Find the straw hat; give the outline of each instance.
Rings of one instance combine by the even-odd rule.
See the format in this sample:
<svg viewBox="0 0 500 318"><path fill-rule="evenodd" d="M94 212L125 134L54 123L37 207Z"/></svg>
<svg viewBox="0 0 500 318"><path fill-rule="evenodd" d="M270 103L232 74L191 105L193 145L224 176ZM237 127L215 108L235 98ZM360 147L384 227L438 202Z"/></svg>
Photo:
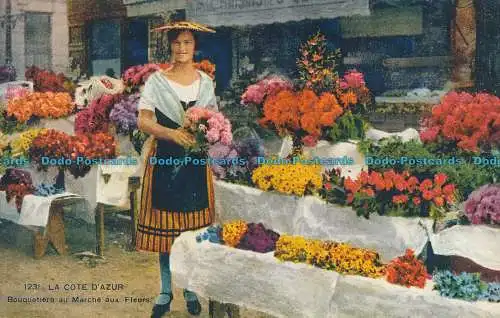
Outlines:
<svg viewBox="0 0 500 318"><path fill-rule="evenodd" d="M180 30L188 30L192 31L203 32L216 33L216 31L202 24L194 22L188 21L179 21L175 22L172 22L166 25L156 28L151 31L156 32L161 31Z"/></svg>

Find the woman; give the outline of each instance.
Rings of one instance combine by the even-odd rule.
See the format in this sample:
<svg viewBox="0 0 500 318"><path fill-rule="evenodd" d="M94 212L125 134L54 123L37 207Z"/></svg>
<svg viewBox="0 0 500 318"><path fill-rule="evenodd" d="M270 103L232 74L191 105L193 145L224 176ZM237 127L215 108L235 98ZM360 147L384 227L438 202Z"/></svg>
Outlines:
<svg viewBox="0 0 500 318"><path fill-rule="evenodd" d="M167 30L173 64L169 69L156 72L150 76L146 82L139 103L138 128L144 132L153 136L154 141L146 159L146 169L144 175L140 210L138 220L136 243L139 250L160 252L161 291L156 301L151 317L160 317L170 310L170 305L173 298L171 284L171 274L169 266L169 255L174 239L185 231L195 230L212 224L214 220L213 206L212 175L208 166L185 165L181 166L167 165L152 165L151 157L167 159L171 157L182 159L185 155L185 147L192 146L195 142L194 137L183 129L185 111L192 106L217 106L212 79L206 74L196 69L193 62L196 42L196 32L216 32L201 25L188 22L177 22L155 30ZM202 309L196 295L185 289L184 295L189 313L198 316Z"/></svg>

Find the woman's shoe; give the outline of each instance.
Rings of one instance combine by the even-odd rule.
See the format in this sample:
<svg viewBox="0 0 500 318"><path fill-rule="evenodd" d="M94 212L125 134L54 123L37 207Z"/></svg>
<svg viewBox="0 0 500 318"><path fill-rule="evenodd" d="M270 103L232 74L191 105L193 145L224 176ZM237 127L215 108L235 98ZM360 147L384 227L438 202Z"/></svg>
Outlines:
<svg viewBox="0 0 500 318"><path fill-rule="evenodd" d="M152 310L151 318L160 318L166 313L170 311L170 306L173 299L173 294L171 293L165 294L167 293L162 293L160 294L169 295L169 302L165 304L155 304Z"/></svg>
<svg viewBox="0 0 500 318"><path fill-rule="evenodd" d="M190 314L195 316L199 316L202 310L200 302L197 300L193 300L195 301L187 301L186 303L187 309Z"/></svg>

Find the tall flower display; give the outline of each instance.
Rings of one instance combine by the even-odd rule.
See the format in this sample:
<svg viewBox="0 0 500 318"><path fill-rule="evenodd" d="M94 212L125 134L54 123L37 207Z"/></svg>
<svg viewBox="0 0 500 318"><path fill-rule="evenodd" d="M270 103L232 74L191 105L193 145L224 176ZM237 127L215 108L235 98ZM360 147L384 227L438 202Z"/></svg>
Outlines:
<svg viewBox="0 0 500 318"><path fill-rule="evenodd" d="M264 127L272 129L282 136L290 136L294 141L295 149L300 150L301 145L313 146L321 139L335 142L363 138L368 126L360 115L372 101L370 92L366 85L363 74L355 70L350 70L341 77L337 70L337 61L340 57L339 49L332 53L328 50L325 36L318 32L311 37L300 47L300 56L296 63L300 75L296 82L297 85L274 76L249 86L241 97L242 105L257 105L260 119L259 124Z"/></svg>

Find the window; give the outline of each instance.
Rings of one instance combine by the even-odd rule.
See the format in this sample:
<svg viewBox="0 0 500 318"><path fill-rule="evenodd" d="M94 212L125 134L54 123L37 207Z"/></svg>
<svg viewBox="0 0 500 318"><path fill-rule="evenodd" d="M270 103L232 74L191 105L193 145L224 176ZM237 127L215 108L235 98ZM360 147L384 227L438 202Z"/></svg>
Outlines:
<svg viewBox="0 0 500 318"><path fill-rule="evenodd" d="M51 18L51 14L28 12L25 17L25 51L26 67L35 66L46 69L50 69L52 65L52 57Z"/></svg>

